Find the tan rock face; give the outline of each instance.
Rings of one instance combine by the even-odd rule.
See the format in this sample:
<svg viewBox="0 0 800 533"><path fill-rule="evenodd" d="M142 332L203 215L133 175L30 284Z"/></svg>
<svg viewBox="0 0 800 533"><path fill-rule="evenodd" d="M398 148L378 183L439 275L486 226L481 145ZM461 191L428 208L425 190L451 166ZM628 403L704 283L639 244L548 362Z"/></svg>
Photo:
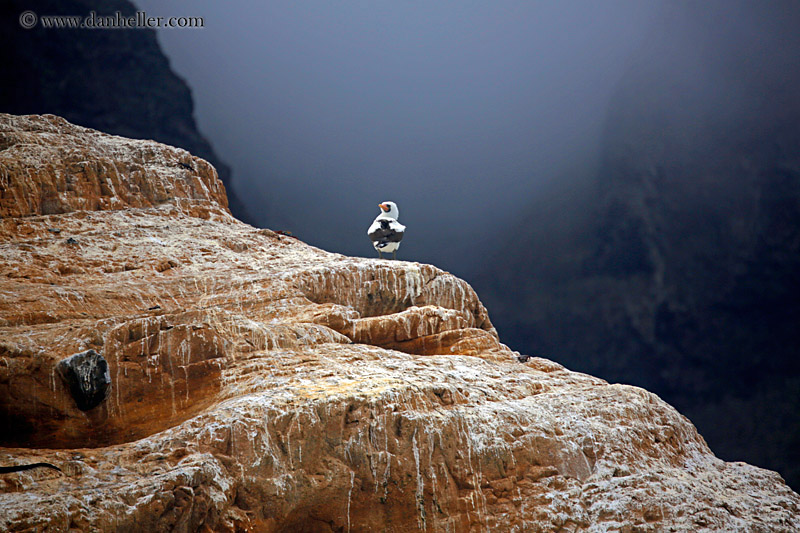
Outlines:
<svg viewBox="0 0 800 533"><path fill-rule="evenodd" d="M689 421L652 394L638 388L607 383L535 357L523 365L501 344L484 308L468 284L430 265L344 257L312 248L295 239L245 225L228 215L222 188L205 162L169 146L108 136L50 117L0 115L0 198L0 251L0 466L45 461L63 469L0 474L0 530L215 531L696 531L795 531L800 517L800 500L775 473L715 458ZM90 411L80 411L54 368L61 359L91 348L108 361L112 385L105 402Z"/></svg>
<svg viewBox="0 0 800 533"><path fill-rule="evenodd" d="M80 210L108 210L135 207L152 207L169 201L191 211L191 206L213 204L227 209L225 190L211 164L185 151L154 142L133 141L73 125L54 115L22 117L3 115L0 119L0 193L0 214L1 218L64 213Z"/></svg>

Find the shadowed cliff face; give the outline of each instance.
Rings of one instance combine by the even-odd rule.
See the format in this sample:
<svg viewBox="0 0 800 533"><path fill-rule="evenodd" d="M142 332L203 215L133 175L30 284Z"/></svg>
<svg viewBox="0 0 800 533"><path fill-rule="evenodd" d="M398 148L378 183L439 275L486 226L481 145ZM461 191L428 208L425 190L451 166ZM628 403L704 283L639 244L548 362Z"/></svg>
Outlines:
<svg viewBox="0 0 800 533"><path fill-rule="evenodd" d="M152 139L182 148L213 163L226 187L231 188L231 170L218 157L209 143L196 126L191 92L185 82L172 71L156 40L154 31L142 29L125 30L47 29L40 24L30 30L20 27L19 15L28 9L40 15L62 15L85 16L94 10L99 15L113 15L118 11L125 17L136 13L136 7L126 0L98 2L78 0L58 1L39 0L25 1L12 0L4 3L0 9L0 72L4 81L0 86L0 111L18 114L50 113L65 117L73 123L133 138ZM233 210L240 218L247 219L247 215L236 194L229 190L228 196Z"/></svg>
<svg viewBox="0 0 800 533"><path fill-rule="evenodd" d="M640 388L610 384L539 357L522 364L500 341L484 307L469 284L428 264L347 257L324 252L295 239L242 224L228 213L224 190L211 166L181 149L113 136L72 125L56 116L0 116L0 426L1 465L49 462L63 471L35 469L0 476L0 528L4 531L412 531L699 530L789 531L800 517L800 500L774 472L715 458L689 421L656 396ZM100 398L81 404L59 368L74 353L100 362Z"/></svg>
<svg viewBox="0 0 800 533"><path fill-rule="evenodd" d="M696 422L714 450L727 459L740 459L779 469L793 485L800 484L800 425L800 364L798 360L800 303L800 137L800 35L800 10L794 2L681 2L667 9L621 85L607 115L601 172L592 181L569 178L569 186L583 190L560 200L557 191L530 214L529 235L507 251L513 267L497 281L494 273L476 284L493 307L503 337L515 348L551 355L563 362L616 381L640 384L660 393ZM522 296L508 303L510 293Z"/></svg>

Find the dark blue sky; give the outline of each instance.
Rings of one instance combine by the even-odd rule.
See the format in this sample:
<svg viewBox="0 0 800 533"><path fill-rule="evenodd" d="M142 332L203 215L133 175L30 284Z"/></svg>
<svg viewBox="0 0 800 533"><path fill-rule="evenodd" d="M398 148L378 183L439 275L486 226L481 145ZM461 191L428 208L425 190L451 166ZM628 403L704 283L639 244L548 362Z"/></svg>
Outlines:
<svg viewBox="0 0 800 533"><path fill-rule="evenodd" d="M134 0L151 16L204 16L205 29L160 29L159 39L174 68L192 86L199 125L223 159L231 164L237 189L261 225L292 231L305 241L332 251L365 256L374 255L365 231L384 199L397 201L407 232L399 257L433 263L463 275L492 235L507 234L507 226L548 183L564 178L594 157L609 97L658 10L660 2L641 0L518 2L410 1L342 1L222 2L207 0Z"/></svg>

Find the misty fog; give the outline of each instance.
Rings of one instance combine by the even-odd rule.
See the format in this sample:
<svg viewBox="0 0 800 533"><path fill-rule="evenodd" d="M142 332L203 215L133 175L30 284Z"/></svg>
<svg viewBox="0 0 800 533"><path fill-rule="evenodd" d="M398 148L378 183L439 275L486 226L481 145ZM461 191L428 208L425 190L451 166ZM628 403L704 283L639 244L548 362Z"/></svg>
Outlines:
<svg viewBox="0 0 800 533"><path fill-rule="evenodd" d="M577 161L592 165L610 94L657 11L660 3L634 0L603 2L271 2L265 3L137 0L138 7L155 16L203 16L204 29L163 29L157 35L174 68L192 86L199 126L233 170L234 187L239 191L258 225L290 231L306 242L334 252L371 257L375 254L364 232L378 212L377 202L393 199L400 206L400 219L408 228L399 258L433 263L463 276L481 267L481 253L497 233L507 237L532 194L563 175Z"/></svg>

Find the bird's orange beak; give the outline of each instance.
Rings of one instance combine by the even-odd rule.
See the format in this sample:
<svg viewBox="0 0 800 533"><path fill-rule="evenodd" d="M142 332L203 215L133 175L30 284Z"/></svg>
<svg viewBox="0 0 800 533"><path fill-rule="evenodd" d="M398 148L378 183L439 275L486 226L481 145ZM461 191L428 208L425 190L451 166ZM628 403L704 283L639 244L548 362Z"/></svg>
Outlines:
<svg viewBox="0 0 800 533"><path fill-rule="evenodd" d="M382 204L378 204L382 211L387 212L390 210L389 206L385 204L381 203Z"/></svg>

